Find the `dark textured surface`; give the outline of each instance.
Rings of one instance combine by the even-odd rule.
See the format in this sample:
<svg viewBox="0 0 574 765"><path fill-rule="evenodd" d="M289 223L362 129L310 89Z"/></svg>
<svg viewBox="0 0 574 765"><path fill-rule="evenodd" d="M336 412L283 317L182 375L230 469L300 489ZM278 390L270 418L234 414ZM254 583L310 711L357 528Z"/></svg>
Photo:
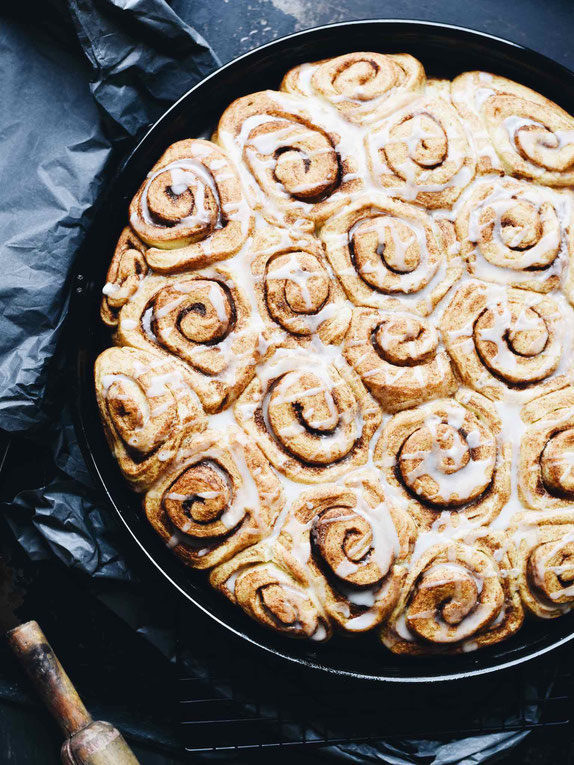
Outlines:
<svg viewBox="0 0 574 765"><path fill-rule="evenodd" d="M567 0L464 1L392 0L200 0L172 0L175 11L184 4L194 6L194 24L213 46L223 62L277 37L320 24L367 18L414 18L462 25L499 35L533 48L574 69L574 47L571 42L574 25L574 3ZM164 746L170 743L171 704L174 700L169 664L123 624L109 615L94 601L79 606L77 586L70 576L57 568L43 568L33 589L34 596L46 608L45 625L67 668L96 714L104 709L113 722L120 723L128 731L144 720L150 737L162 740ZM0 650L0 674L9 679L12 695L0 710L0 762L21 765L50 765L58 762L59 736L51 722L26 694L23 681L5 653ZM572 735L539 733L532 736L513 754L503 760L509 765L539 765L574 762ZM140 741L138 755L143 765L167 765L180 761L160 752L160 748ZM108 647L114 677L102 677L95 655ZM50 601L49 592L57 593L58 597ZM76 634L82 634L81 643L73 639Z"/></svg>
<svg viewBox="0 0 574 765"><path fill-rule="evenodd" d="M283 35L318 25L357 19L381 18L398 19L419 19L465 26L509 39L547 54L566 66L574 67L574 50L571 39L574 28L574 3L569 0L427 0L315 0L211 0L205 3L195 0L197 6L193 23L211 44L223 63L255 47ZM174 0L173 5L175 9L191 0Z"/></svg>

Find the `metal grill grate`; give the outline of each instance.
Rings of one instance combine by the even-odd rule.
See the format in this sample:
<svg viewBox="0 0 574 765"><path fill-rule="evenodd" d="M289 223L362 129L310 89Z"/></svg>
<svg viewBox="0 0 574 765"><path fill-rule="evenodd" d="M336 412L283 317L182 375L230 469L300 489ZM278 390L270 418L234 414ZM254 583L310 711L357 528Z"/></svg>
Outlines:
<svg viewBox="0 0 574 765"><path fill-rule="evenodd" d="M375 741L383 738L424 737L442 738L566 725L569 721L569 700L574 690L574 677L568 672L563 650L509 671L465 680L463 684L447 683L392 687L331 677L319 672L302 673L299 669L254 651L202 616L180 634L193 635L180 649L179 705L184 746L190 752L282 747L298 747Z"/></svg>

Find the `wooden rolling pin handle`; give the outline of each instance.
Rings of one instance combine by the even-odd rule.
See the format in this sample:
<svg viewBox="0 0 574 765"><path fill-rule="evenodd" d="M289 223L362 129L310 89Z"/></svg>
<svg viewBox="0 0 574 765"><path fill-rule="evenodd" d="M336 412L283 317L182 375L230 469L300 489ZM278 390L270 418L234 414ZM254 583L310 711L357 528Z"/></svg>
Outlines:
<svg viewBox="0 0 574 765"><path fill-rule="evenodd" d="M14 628L7 635L8 642L35 686L42 699L67 736L71 736L91 723L92 719L37 622L31 621Z"/></svg>
<svg viewBox="0 0 574 765"><path fill-rule="evenodd" d="M41 629L35 621L30 621L8 632L7 636L8 642L34 684L47 707L60 725L68 738L61 750L62 762L66 765L138 765L138 761L117 729L107 722L93 721Z"/></svg>

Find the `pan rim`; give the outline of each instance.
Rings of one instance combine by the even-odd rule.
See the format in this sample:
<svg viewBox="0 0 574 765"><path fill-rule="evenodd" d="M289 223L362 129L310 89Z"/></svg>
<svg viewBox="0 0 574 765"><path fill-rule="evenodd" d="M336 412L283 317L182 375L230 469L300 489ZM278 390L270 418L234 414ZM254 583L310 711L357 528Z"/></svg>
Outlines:
<svg viewBox="0 0 574 765"><path fill-rule="evenodd" d="M270 644L265 639L264 627L259 627L261 637L220 617L172 576L136 532L122 512L94 453L79 395L73 397L74 423L79 442L91 472L101 486L114 515L147 558L177 592L215 622L255 647L298 666L341 677L367 681L406 684L437 683L470 678L505 670L535 659L564 645L574 638L574 628L567 634L557 638L549 635L547 644L537 647L524 647L521 655L505 659L494 659L492 664L434 674L408 674L401 676L378 673L376 665L371 674L333 666L323 662L320 657L310 659ZM148 128L119 165L100 197L105 206L128 165L144 151L148 142L198 89L204 88L215 78L222 78L228 70L239 65L246 60L260 57L263 51L279 47L290 41L313 37L322 32L350 27L385 26L410 26L422 35L431 30L445 30L488 43L494 42L506 49L512 49L537 61L540 65L574 81L574 73L562 64L524 45L487 33L456 25L413 19L379 19L375 18L332 23L299 31L270 41L235 58L213 71L185 93ZM81 256L77 258L71 281L76 287L72 294L69 320L78 312L83 292L82 283ZM80 391L89 383L81 363L77 364L76 383ZM74 355L78 362L81 355L81 334L77 333L74 343ZM416 667L417 658L411 658L411 670ZM89 231L84 241L89 243ZM424 658L432 662L434 656ZM172 559L182 567L182 562ZM482 656L479 651L474 657Z"/></svg>

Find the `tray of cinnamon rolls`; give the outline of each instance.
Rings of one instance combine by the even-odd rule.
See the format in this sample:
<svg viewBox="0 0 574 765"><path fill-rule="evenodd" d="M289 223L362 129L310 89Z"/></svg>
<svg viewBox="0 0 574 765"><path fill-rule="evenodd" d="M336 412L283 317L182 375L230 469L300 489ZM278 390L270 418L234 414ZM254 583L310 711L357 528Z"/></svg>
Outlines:
<svg viewBox="0 0 574 765"><path fill-rule="evenodd" d="M119 513L156 563L205 609L255 641L308 663L375 676L396 673L468 672L526 657L570 636L574 592L574 127L573 76L534 53L470 32L422 24L364 22L315 30L272 44L223 69L185 97L157 124L127 162L89 240L80 298L91 335L82 345L80 431ZM534 79L532 60L547 80Z"/></svg>

